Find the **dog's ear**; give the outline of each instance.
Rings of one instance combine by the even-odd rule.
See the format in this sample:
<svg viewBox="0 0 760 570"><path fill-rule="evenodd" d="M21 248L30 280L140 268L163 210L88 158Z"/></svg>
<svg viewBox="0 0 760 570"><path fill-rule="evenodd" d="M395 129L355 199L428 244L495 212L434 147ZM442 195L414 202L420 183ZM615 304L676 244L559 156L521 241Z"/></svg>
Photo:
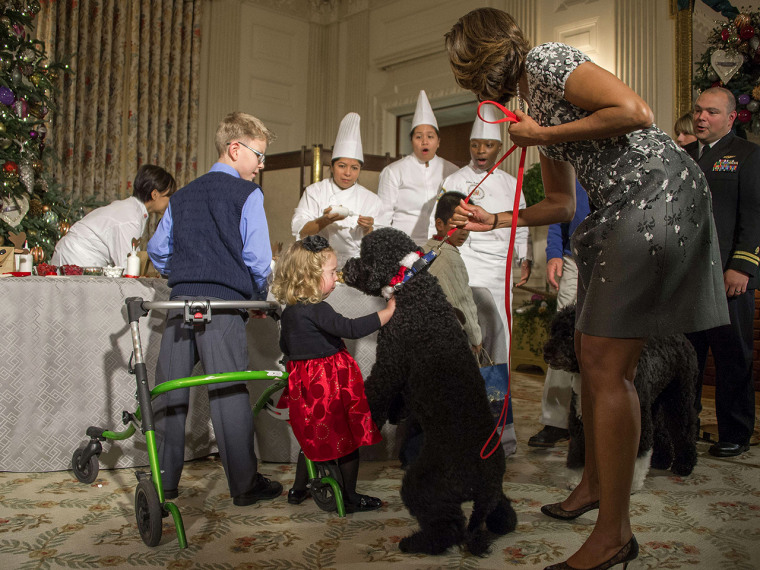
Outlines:
<svg viewBox="0 0 760 570"><path fill-rule="evenodd" d="M364 291L364 283L366 280L366 273L363 269L362 261L358 258L350 258L346 262L342 271L344 283L359 290Z"/></svg>

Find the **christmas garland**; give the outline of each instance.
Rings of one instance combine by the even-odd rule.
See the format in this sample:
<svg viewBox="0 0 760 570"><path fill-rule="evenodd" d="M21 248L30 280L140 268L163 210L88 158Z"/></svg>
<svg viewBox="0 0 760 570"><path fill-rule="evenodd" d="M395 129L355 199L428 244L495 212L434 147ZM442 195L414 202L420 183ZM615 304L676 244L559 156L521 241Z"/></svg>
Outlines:
<svg viewBox="0 0 760 570"><path fill-rule="evenodd" d="M760 35L760 12L743 12L733 19L717 25L708 37L708 46L697 64L693 82L694 87L700 92L712 86L722 86L732 91L737 99L737 118L735 123L738 128L760 134Z"/></svg>

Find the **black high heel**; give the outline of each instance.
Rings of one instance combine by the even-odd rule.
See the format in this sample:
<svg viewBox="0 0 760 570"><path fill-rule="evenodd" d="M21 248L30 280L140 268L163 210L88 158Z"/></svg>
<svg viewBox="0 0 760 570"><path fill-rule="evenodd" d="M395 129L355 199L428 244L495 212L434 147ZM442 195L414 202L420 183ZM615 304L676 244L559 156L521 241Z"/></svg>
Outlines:
<svg viewBox="0 0 760 570"><path fill-rule="evenodd" d="M561 507L561 502L542 506L541 508L541 512L546 515L559 520L572 520L589 511L594 510L599 508L599 500L588 504L572 511L567 511Z"/></svg>
<svg viewBox="0 0 760 570"><path fill-rule="evenodd" d="M613 567L619 564L623 564L623 569L625 570L630 562L638 557L639 551L639 546L634 536L632 536L628 543L621 548L614 556L589 570L605 570ZM546 567L545 570L577 570L565 561L557 564Z"/></svg>

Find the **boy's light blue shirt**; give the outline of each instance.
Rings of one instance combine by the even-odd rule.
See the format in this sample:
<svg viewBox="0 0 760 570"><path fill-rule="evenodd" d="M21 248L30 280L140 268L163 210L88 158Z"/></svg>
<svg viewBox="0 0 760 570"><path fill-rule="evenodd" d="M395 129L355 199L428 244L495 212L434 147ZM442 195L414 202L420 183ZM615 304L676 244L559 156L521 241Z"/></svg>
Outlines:
<svg viewBox="0 0 760 570"><path fill-rule="evenodd" d="M256 234L262 228L268 228L263 205L263 192L253 192L243 205L240 224L240 232L243 243L243 259L250 272L259 293L267 290L267 278L271 272L271 248L268 240L256 239ZM167 208L153 236L148 243L147 251L154 266L161 275L166 275L170 274L169 264L173 249L171 203ZM209 172L221 172L240 178L239 173L231 166L217 162L210 168Z"/></svg>

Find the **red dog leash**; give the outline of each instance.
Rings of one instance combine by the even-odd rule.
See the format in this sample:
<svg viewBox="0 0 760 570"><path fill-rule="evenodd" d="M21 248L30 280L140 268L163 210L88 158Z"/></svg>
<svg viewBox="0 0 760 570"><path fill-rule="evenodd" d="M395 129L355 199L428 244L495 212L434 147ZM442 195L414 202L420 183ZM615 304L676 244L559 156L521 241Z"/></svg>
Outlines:
<svg viewBox="0 0 760 570"><path fill-rule="evenodd" d="M511 392L511 362L512 328L511 303L509 302L511 285L510 272L513 259L514 245L515 241L520 200L524 174L524 168L526 157L526 148L523 147L521 153L514 201L505 279L505 298L507 302L507 319L509 332L508 353L508 363L509 376L507 390L500 416L493 431L481 450L481 458L485 459L491 456L500 444L504 429L506 424L500 425L506 420ZM477 112L478 117L485 122L495 124L506 122L520 122L515 114L496 101L484 101L479 104ZM477 189L510 154L517 148L516 143L499 159L469 194L463 202L469 203L470 198ZM493 121L487 121L481 114L481 107L486 104L495 105L506 117ZM494 447L490 451L486 451L491 441L498 431L499 439ZM452 229L447 234L441 244L456 230Z"/></svg>

